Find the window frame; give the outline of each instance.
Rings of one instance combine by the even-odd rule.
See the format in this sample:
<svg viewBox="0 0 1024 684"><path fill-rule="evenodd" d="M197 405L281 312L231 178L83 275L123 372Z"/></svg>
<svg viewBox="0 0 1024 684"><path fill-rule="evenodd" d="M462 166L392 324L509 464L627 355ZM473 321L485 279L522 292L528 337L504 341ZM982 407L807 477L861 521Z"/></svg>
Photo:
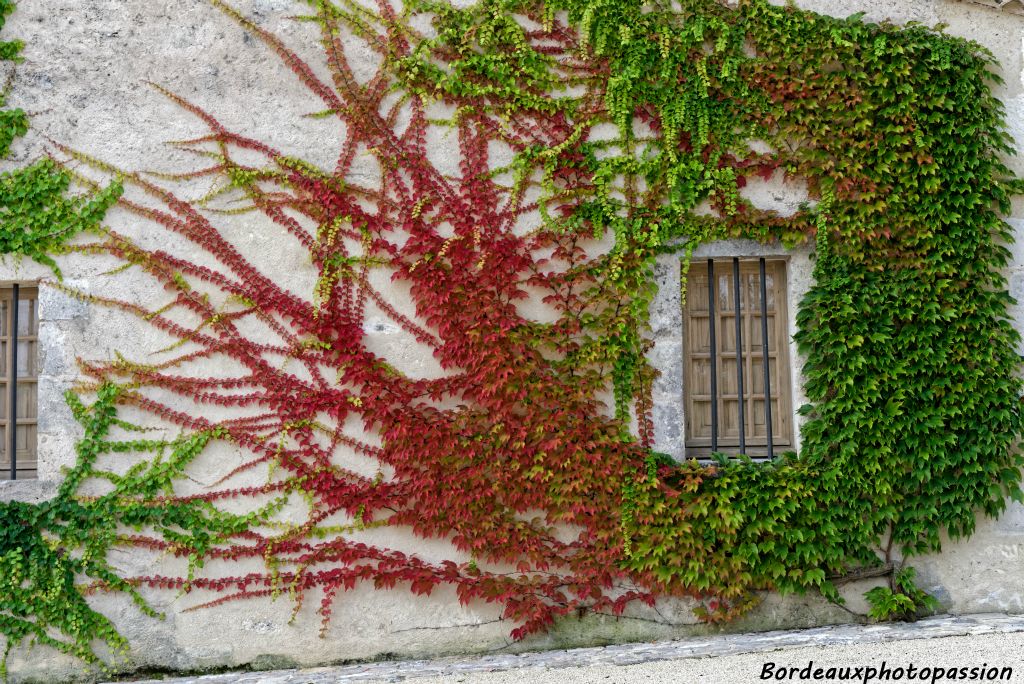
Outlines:
<svg viewBox="0 0 1024 684"><path fill-rule="evenodd" d="M17 376L18 362L13 356L15 347L11 343L13 282L0 284L0 344L4 347L0 361L0 388L3 410L0 414L0 435L3 443L0 447L0 480L11 480L10 439L8 431L10 423L8 413L13 412L17 417L17 405L9 407L9 388L12 381L18 386L34 386L35 390L30 394L29 407L24 418L15 417L15 430L22 427L29 428L28 449L17 451L16 479L37 479L39 466L38 434L39 364L39 288L37 283L17 283L19 289L18 302L31 302L26 308L29 313L29 323L26 335L17 334L17 345L29 344L34 353L28 364L26 376ZM23 324L19 310L19 327Z"/></svg>
<svg viewBox="0 0 1024 684"><path fill-rule="evenodd" d="M755 374L755 367L762 355L760 336L760 260L765 259L766 272L772 279L769 316L772 321L769 334L775 346L769 357L775 359L775 369L770 374L773 456L796 447L796 428L793 413L792 369L789 326L789 295L790 259L784 255L763 255L735 254L693 258L687 275L682 276L687 292L681 308L683 411L682 440L685 457L706 460L712 456L712 440L710 435L695 436L694 426L699 414L698 402L710 403L712 390L707 379L705 393L693 395L697 385L694 355L709 361L712 354L716 360L718 433L716 454L739 455L740 441L738 426L733 436L724 431L725 405L730 398L736 404L735 321L733 298L733 262L738 259L740 276L744 283L753 274L756 291L752 295L747 285L741 285L741 327L744 386L744 427L746 447L744 455L756 460L767 460L769 456L767 430L757 436L755 408L759 404L764 407L763 365ZM710 259L715 263L716 291L720 292L720 283L726 279L729 306L715 307L716 328L715 351L692 352L692 327L694 318L708 318L707 288L689 288L692 279L707 278L707 264ZM693 298L698 290L704 295L703 311ZM726 349L725 340L732 334L733 348ZM729 379L733 381L731 393L725 388ZM724 368L731 361L733 371ZM722 303L721 294L716 294L716 300ZM760 382L760 392L754 391Z"/></svg>

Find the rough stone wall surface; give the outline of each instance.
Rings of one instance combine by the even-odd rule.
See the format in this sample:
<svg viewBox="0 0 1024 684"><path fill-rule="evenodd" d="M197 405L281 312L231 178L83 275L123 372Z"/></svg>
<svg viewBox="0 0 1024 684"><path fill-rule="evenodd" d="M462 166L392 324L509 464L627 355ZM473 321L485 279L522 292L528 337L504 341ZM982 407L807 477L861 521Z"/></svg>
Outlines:
<svg viewBox="0 0 1024 684"><path fill-rule="evenodd" d="M321 108L296 85L287 69L256 40L202 0L22 0L5 33L26 40L25 63L19 66L11 103L33 113L34 131L15 148L16 163L39 156L49 137L128 169L166 170L187 167L193 160L164 141L190 138L203 132L193 119L145 84L154 81L215 112L225 124L267 141L284 151L328 166L333 163L332 141L345 134L336 123L302 116ZM246 665L280 667L392 656L418 656L560 647L668 637L700 632L685 601L667 601L655 612L637 611L621 619L598 615L562 623L552 632L511 646L507 640L510 624L499 622L493 606L461 606L451 591L418 598L403 590L379 591L364 586L341 596L324 639L319 637L315 601L308 601L292 623L289 600L235 602L214 609L186 611L197 602L187 595L147 590L146 595L167 617L163 621L143 616L123 597L94 597L96 607L111 617L132 643L131 667L190 670ZM119 350L140 357L170 341L131 318L78 302L50 287L41 289L39 429L40 483L0 483L0 498L41 499L51 495L62 468L74 462L73 445L81 433L61 397L76 377L76 358L107 359ZM925 584L951 612L1006 611L1024 613L1024 507L1013 504L999 521L982 521L972 539L948 543L945 553L915 561ZM1023 17L955 0L798 0L802 7L841 16L863 11L869 21L948 23L950 32L979 41L998 56L1005 84L997 91L1006 104L1010 129L1024 150ZM653 362L664 371L655 390L658 447L682 457L681 332L678 302L679 262L667 257L658 262L659 296L652 307ZM296 292L311 292L314 276L303 254L277 248L285 237L277 227L247 218L222 222L240 250ZM775 629L855 620L851 613L812 598L767 596L759 608L729 629ZM132 297L158 307L167 295L132 273L106 274L114 263L73 258L63 265L68 284L92 294ZM374 349L400 369L425 378L443 374L429 353L382 315L368 318L367 331ZM317 40L311 25L288 20L304 4L296 0L237 0L238 8L315 62ZM18 648L10 656L14 681L52 681L71 676L91 677L77 662L46 651ZM241 462L242 454L219 446L205 451L191 472L195 492ZM811 258L807 249L787 252L790 330L795 329L796 302L810 284ZM430 559L460 557L449 545L388 531L370 539ZM173 560L140 552L117 555L113 562L125 573L174 574L182 569ZM110 213L109 224L147 244L174 250L188 247L146 227L119 209ZM802 189L777 180L747 190L757 202L785 210L804 200ZM0 282L49 280L49 272L31 263L0 262ZM782 254L781 250L745 243L708 244L697 256ZM1024 244L1017 244L1009 276L1013 295L1024 302ZM372 67L371 53L354 45L349 57L365 77ZM851 611L864 612L862 582L845 587ZM792 349L794 408L801 405L800 360ZM438 165L451 164L449 140L432 140ZM1017 203L1011 223L1024 242L1024 203ZM354 470L368 467L352 454L338 456ZM376 170L369 158L361 171L371 178ZM387 273L378 273L375 284L389 288ZM1013 311L1024 330L1024 306ZM210 573L238 571L212 565ZM1024 156L1013 167L1024 173Z"/></svg>

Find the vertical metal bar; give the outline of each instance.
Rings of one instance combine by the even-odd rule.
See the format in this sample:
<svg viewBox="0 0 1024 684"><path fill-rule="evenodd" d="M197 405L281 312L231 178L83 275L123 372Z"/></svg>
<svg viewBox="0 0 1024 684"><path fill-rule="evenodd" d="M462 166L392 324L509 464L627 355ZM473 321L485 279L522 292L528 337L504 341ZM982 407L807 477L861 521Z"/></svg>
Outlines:
<svg viewBox="0 0 1024 684"><path fill-rule="evenodd" d="M717 366L716 331L714 259L708 259L709 308L710 350L711 394L711 421L712 425L711 444L712 453L718 450L718 415Z"/></svg>
<svg viewBox="0 0 1024 684"><path fill-rule="evenodd" d="M735 319L736 346L739 422L739 453L744 454L746 450L745 446L745 399L743 369L742 318L741 311L740 276L739 258L733 257L733 272Z"/></svg>
<svg viewBox="0 0 1024 684"><path fill-rule="evenodd" d="M767 455L769 459L773 458L773 432L772 419L769 348L768 337L767 309L766 264L765 259L761 258L759 264L761 311L762 359L764 378L765 411L766 419L767 441Z"/></svg>
<svg viewBox="0 0 1024 684"><path fill-rule="evenodd" d="M18 325L19 284L15 283L12 288L11 326L9 331L10 361L8 369L8 418L7 422L10 475L11 480L17 480L16 439L17 418L16 414L17 392L18 333Z"/></svg>

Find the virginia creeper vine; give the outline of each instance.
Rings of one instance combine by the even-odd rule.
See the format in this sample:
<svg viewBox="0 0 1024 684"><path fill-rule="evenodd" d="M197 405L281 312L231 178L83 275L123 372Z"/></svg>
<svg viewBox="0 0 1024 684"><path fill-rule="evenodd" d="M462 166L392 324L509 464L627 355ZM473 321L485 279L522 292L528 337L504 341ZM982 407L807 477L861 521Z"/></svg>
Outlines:
<svg viewBox="0 0 1024 684"><path fill-rule="evenodd" d="M318 103L319 116L338 118L346 128L334 168L321 168L226 127L199 105L162 90L209 130L185 145L206 164L179 177L218 184L201 203L183 200L174 187L67 148L66 155L126 184L119 208L186 240L203 259L148 248L111 228L74 249L115 258L163 286L169 300L157 308L67 290L96 305L124 309L178 340L157 364L128 359L82 362L83 388L99 396L91 409L70 398L87 431L75 467L52 504L5 508L3 562L35 588L0 610L0 630L11 644L30 637L87 657L93 636L124 647L112 626L73 595L70 577L89 575L94 590L173 587L203 595L202 605L262 596L318 597L325 625L337 594L365 581L427 595L440 585L455 586L460 600L498 603L518 639L586 609L620 614L629 603L673 595L707 599L701 614L715 621L752 606L757 590L818 591L836 600L835 577L880 563L880 547L912 554L938 550L941 532L960 537L974 530L976 510L997 516L1009 496L1020 498L1018 337L1008 318L1005 280L1008 196L1018 188L999 156L1011 153L983 48L927 29L836 19L756 0L729 5L710 0L642 4L632 0L483 0L465 9L430 0L367 7L347 0L311 0L309 20L320 26L327 81L278 39L220 0L211 1L279 56ZM810 404L800 452L763 465L733 458L714 465L674 464L654 453L646 330L654 257L667 251L686 259L703 242L730 237L817 243L816 282L798 312ZM315 291L301 295L278 285L236 249L218 225L223 198L281 225L318 271ZM265 485L245 488L216 485L200 497L177 497L171 484L210 440L227 440L251 456L233 477L273 463ZM369 350L363 330L371 305L428 348L448 374L438 380L409 377ZM189 562L183 575L118 578L104 562L108 549L125 543L163 551ZM362 540L360 533L393 526L451 542L464 557L435 564ZM753 207L742 189L757 178L805 182L816 201L789 217ZM109 441L117 407L130 407L178 428L184 436L172 441ZM875 593L877 616L912 613L927 602L905 570L895 574L889 594ZM411 292L416 315L403 315L371 281L370 270L383 268ZM427 147L437 129L450 130L459 164L456 173L439 169ZM205 562L264 559L266 572L215 578L200 572ZM370 80L358 81L343 48L362 40L380 59ZM520 305L537 289L557 315L552 323L528 319ZM373 477L340 467L333 456L344 447L378 464ZM132 452L142 456L126 477L97 466L98 457ZM216 503L243 496L262 503L245 516L225 513ZM114 486L113 494L85 497L78 484L99 478ZM72 621L54 610L49 586L77 607ZM277 518L280 508L296 498L306 503L302 520ZM361 154L377 160L379 180L357 172ZM211 376L194 370L211 361L238 372ZM238 418L208 420L207 406L229 407ZM511 150L509 165L494 163L498 148ZM46 635L49 627L70 637L62 646ZM352 434L353 422L377 439Z"/></svg>

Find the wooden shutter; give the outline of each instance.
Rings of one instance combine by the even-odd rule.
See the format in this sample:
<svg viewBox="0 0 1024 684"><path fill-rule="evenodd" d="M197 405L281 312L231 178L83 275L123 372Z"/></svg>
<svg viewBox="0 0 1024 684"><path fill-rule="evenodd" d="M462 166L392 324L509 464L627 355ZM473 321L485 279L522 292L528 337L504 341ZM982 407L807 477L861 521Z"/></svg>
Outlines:
<svg viewBox="0 0 1024 684"><path fill-rule="evenodd" d="M10 479L9 431L11 424L11 412L8 399L10 383L16 382L17 391L16 414L17 478L35 478L37 472L38 336L38 300L36 287L20 287L18 307L17 360L12 357L14 347L12 343L12 287L2 287L0 291L0 479Z"/></svg>
<svg viewBox="0 0 1024 684"><path fill-rule="evenodd" d="M703 457L711 454L712 401L717 402L718 452L736 454L739 446L739 406L736 343L736 321L733 260L715 260L715 354L711 354L707 261L693 260L686 283L684 314L684 383L687 456ZM764 384L759 259L741 259L740 264L740 310L744 395L744 430L747 455L754 457L767 455L767 433ZM766 278L769 375L770 379L773 446L785 448L793 445L785 260L766 260ZM711 357L716 361L717 397L711 395Z"/></svg>

